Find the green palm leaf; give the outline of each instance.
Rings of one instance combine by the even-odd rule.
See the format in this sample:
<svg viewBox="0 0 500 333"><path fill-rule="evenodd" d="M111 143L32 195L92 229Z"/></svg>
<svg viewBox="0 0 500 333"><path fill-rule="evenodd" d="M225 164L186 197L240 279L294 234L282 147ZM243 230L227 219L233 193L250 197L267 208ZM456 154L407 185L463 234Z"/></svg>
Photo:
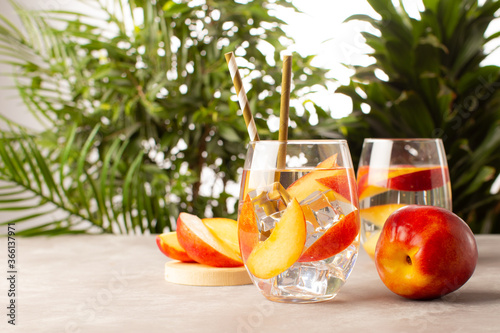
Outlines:
<svg viewBox="0 0 500 333"><path fill-rule="evenodd" d="M354 147L360 147L364 137L441 137L447 154L453 193L453 210L466 220L475 232L500 232L498 194L493 192L492 184L500 175L500 135L500 66L483 66L482 62L488 55L485 50L485 44L497 40L500 34L494 30L488 37L484 34L500 8L500 2L493 0L479 2L475 0L423 0L425 8L418 19L410 19L403 6L395 7L390 0L367 0L382 18L378 19L357 15L349 19L366 21L378 30L379 34L363 33L368 45L373 48L372 56L377 63L365 68L357 68L350 84L339 88L338 92L346 94L352 98L354 108L351 123L365 123L367 129L359 136L358 128L347 128L347 136ZM364 102L372 108L368 114L361 113L361 107ZM388 76L388 80L380 80L376 74L380 69ZM353 149L353 156L359 155L360 151Z"/></svg>
<svg viewBox="0 0 500 333"><path fill-rule="evenodd" d="M254 86L248 93L262 139L277 136L267 128L267 118L279 114L280 95L275 82L281 82L280 64L269 64L259 45L265 41L275 48L275 61L280 63L279 54L287 48L280 42L287 38L282 28L283 22L270 14L271 8L295 8L286 0L257 0L239 5L232 0L210 1L202 6L189 1L81 0L94 12L85 14L69 10L29 11L11 1L22 23L22 30L0 15L0 61L9 65L19 93L27 109L47 127L40 133L33 133L13 124L9 131L2 133L0 180L13 187L0 190L0 206L4 208L23 207L16 210L20 215L0 220L3 224L13 221L26 226L24 235L53 234L76 232L158 233L173 229L180 210L203 216L207 214L236 218L237 207L228 200L238 194L229 193L229 185L239 180L248 134L237 103L231 100L233 87L223 53L239 49L251 63L244 70ZM299 115L291 108L291 122L306 125L289 131L296 138L339 137L340 126L328 112L317 108L319 125L312 127L308 122L313 115L309 112ZM296 55L293 69L294 87L325 85L325 71L311 66L312 58ZM202 172L209 169L214 173L219 188L200 192ZM308 92L302 88L292 93L292 98L304 98ZM28 208L39 206L40 212Z"/></svg>

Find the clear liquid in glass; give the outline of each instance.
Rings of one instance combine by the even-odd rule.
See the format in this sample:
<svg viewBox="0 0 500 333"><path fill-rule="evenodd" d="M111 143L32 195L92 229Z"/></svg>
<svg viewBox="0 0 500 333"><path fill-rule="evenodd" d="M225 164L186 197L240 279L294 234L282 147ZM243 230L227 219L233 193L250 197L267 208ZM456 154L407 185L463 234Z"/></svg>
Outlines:
<svg viewBox="0 0 500 333"><path fill-rule="evenodd" d="M367 166L360 167L357 177L361 225L361 242L364 248L371 258L374 258L376 244L381 230L388 216L396 210L410 204L438 206L450 210L452 206L451 197L451 187L447 167L435 165L419 166L418 167L404 165L387 168L375 168Z"/></svg>
<svg viewBox="0 0 500 333"><path fill-rule="evenodd" d="M305 217L307 233L304 244L293 244L293 240L281 246L276 252L287 251L288 246L303 246L301 257L279 274L268 278L256 277L248 267L247 268L254 283L267 298L276 301L302 303L322 301L334 298L349 276L356 260L359 246L359 215L355 190L353 169L340 168L316 170L310 168L281 171L271 170L244 170L240 201L240 219L243 202L251 200L257 226L253 233L240 234L240 246L244 263L248 264L249 258L256 245L251 249L246 250L241 238L255 238L257 243L265 242L272 234L274 229L279 223L291 200L296 199ZM340 241L329 241L324 245L326 239L336 233L345 235L350 232L351 236L347 241L337 236L332 238ZM355 233L348 227L357 224Z"/></svg>

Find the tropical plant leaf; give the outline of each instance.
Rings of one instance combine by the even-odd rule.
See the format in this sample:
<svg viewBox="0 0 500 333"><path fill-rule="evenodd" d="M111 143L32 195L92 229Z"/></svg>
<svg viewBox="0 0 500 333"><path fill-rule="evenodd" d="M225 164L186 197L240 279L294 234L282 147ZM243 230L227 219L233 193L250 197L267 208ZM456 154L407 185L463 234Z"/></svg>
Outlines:
<svg viewBox="0 0 500 333"><path fill-rule="evenodd" d="M237 57L245 80L252 79L252 88L248 92L260 137L270 139L278 135L267 128L267 119L279 112L280 53L285 49L288 38L282 28L285 23L272 15L271 10L296 7L287 1L257 0L242 4L231 0L211 1L202 6L191 1L81 0L94 11L90 15L70 10L29 11L11 1L22 25L19 29L5 17L0 17L0 61L9 64L13 71L17 89L27 109L47 127L42 133L29 132L16 125L2 136L0 179L15 187L11 194L22 189L28 198L34 196L43 213L19 210L20 216L0 221L22 219L26 235L60 234L87 231L126 233L156 233L174 229L179 211L187 211L201 216L217 214L234 218L238 212L233 200L238 194L230 190L231 184L239 181L248 134L236 101L224 54L230 51L245 55L245 59ZM317 108L316 114L297 115L292 107L290 114L291 122L306 125L294 134L295 138L338 137L341 128L329 113ZM306 98L311 86L326 86L326 71L311 65L313 57L296 55L294 59L292 100ZM274 47L274 63L270 64L262 50L261 42ZM211 171L217 186L202 186L202 172ZM312 116L320 118L317 126L309 125ZM4 201L3 206L8 207L24 203ZM7 194L2 200L16 200Z"/></svg>
<svg viewBox="0 0 500 333"><path fill-rule="evenodd" d="M345 132L352 148L353 157L360 153L361 143L365 137L438 137L443 140L447 154L453 193L453 204L455 212L465 219L475 232L500 232L500 222L497 194L491 192L492 183L500 176L499 136L500 126L500 66L483 66L482 62L488 55L485 51L485 44L497 41L500 35L496 30L484 35L500 7L500 2L488 0L481 3L475 0L423 0L424 8L419 19L410 19L403 6L395 7L391 0L368 0L372 7L382 18L373 18L357 15L350 18L366 21L376 29L378 33L364 33L367 45L373 48L372 55L377 63L357 70L348 85L341 87L336 91L352 98L354 111L349 124L356 124L356 128L347 125ZM381 69L387 76L387 80L380 80L375 73ZM368 104L371 108L368 114L362 113L362 104ZM359 133L360 123L365 123L364 132Z"/></svg>

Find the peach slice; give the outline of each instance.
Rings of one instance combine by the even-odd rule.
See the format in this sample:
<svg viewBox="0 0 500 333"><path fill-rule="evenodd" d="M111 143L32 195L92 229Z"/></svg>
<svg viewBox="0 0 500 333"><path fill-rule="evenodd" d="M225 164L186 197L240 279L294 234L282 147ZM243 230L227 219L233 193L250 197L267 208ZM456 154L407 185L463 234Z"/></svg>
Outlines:
<svg viewBox="0 0 500 333"><path fill-rule="evenodd" d="M402 166L387 168L370 168L365 166L358 169L358 190L359 200L361 200L388 191L389 189L402 190L405 188L409 187L409 183L415 178L407 178L406 176L405 175L429 169L428 167L422 167ZM403 175L404 177L396 181L394 186L391 186L391 179L398 178Z"/></svg>
<svg viewBox="0 0 500 333"><path fill-rule="evenodd" d="M259 241L259 237L257 224L257 220L252 202L249 195L247 195L242 205L238 220L238 231L239 243L241 254L243 258L247 258L250 254Z"/></svg>
<svg viewBox="0 0 500 333"><path fill-rule="evenodd" d="M376 225L381 228L391 213L400 208L406 206L405 204L387 204L385 205L380 205L362 209L360 211L360 215L363 220L366 220Z"/></svg>
<svg viewBox="0 0 500 333"><path fill-rule="evenodd" d="M312 193L316 191L324 192L328 190L329 188L321 183L317 182L317 179L330 177L335 175L339 170L315 170L298 179L287 188L287 192L291 197L295 197L299 202L303 200L307 197Z"/></svg>
<svg viewBox="0 0 500 333"><path fill-rule="evenodd" d="M358 194L359 200L363 200L363 199L383 193L388 191L389 189L381 186L371 185L368 184L368 174L365 174L361 176L360 177L358 173L358 180L357 184L358 188Z"/></svg>
<svg viewBox="0 0 500 333"><path fill-rule="evenodd" d="M185 262L195 262L187 253L184 249L179 243L177 237L177 233L174 231L171 232L165 233L156 236L156 242L158 247L163 254L172 259L173 259Z"/></svg>
<svg viewBox="0 0 500 333"><path fill-rule="evenodd" d="M189 256L199 263L216 267L233 267L242 266L243 264L239 254L232 246L228 245L228 241L221 241L228 225L223 223L218 225L215 221L211 227L217 232L212 232L202 220L196 216L186 213L181 213L178 218L177 223L177 237L180 244L186 251ZM237 236L237 227L234 230Z"/></svg>
<svg viewBox="0 0 500 333"><path fill-rule="evenodd" d="M355 180L354 173L352 169L344 169L337 169L335 174L328 177L316 179L316 181L320 183L333 190L337 199L346 202L350 202L349 198L353 198L356 196L357 186Z"/></svg>
<svg viewBox="0 0 500 333"><path fill-rule="evenodd" d="M349 198L352 198L351 189L355 189L354 174L351 175L352 183L347 176L347 169L338 167L337 160L337 154L335 154L318 164L316 168L308 174L300 178L290 185L287 190L291 197L295 197L300 202L316 191L324 192L330 189L334 192L336 199L345 202L350 202Z"/></svg>
<svg viewBox="0 0 500 333"><path fill-rule="evenodd" d="M374 259L375 255L375 251L378 240L380 236L381 230L378 230L370 234L366 241L363 243L363 247L369 256L373 259Z"/></svg>
<svg viewBox="0 0 500 333"><path fill-rule="evenodd" d="M317 165L316 169L330 169L338 166L337 162L337 158L338 154L336 153L323 161Z"/></svg>
<svg viewBox="0 0 500 333"><path fill-rule="evenodd" d="M304 247L307 233L305 219L304 215L298 202L294 197L288 205L280 220L276 225L271 234L265 241L258 243L250 254L246 263L247 268L255 277L263 279L269 279L285 271L295 263L300 257Z"/></svg>
<svg viewBox="0 0 500 333"><path fill-rule="evenodd" d="M339 253L345 249L355 240L359 233L360 225L359 215L357 211L353 211L344 217L334 225L327 230L325 234L324 234L310 246L303 253L298 261L301 262L308 262L326 259Z"/></svg>
<svg viewBox="0 0 500 333"><path fill-rule="evenodd" d="M347 178L345 172L346 169L338 169L326 170L318 169L311 172L298 179L287 188L287 192L291 197L295 197L300 202L316 191L324 192L332 189L335 193L336 199L346 202L350 202L350 195L348 191L346 195L345 185L337 185L337 181L343 184L347 184ZM343 192L341 193L335 191L335 189Z"/></svg>
<svg viewBox="0 0 500 333"><path fill-rule="evenodd" d="M226 218L203 218L202 221L217 239L224 243L228 246L235 252L240 255L239 245L238 240L238 225L237 221L232 219Z"/></svg>
<svg viewBox="0 0 500 333"><path fill-rule="evenodd" d="M444 185L448 180L448 173L446 169L441 167L430 167L428 168L406 168L411 170L411 172L400 174L387 179L386 187L394 190L405 191L427 191Z"/></svg>

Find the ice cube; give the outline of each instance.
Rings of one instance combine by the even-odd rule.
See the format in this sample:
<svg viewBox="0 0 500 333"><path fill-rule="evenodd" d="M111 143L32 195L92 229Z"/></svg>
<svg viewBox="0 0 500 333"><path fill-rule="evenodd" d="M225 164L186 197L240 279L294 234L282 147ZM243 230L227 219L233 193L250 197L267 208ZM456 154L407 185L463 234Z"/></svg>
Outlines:
<svg viewBox="0 0 500 333"><path fill-rule="evenodd" d="M252 201L256 215L259 221L259 228L260 232L266 234L273 229L276 223L280 219L283 212L291 199L290 196L278 181L267 186L262 187L248 193Z"/></svg>
<svg viewBox="0 0 500 333"><path fill-rule="evenodd" d="M315 231L320 232L324 232L343 217L344 214L340 206L336 201L332 191L330 190L324 192L316 191L300 202L300 204L307 220L315 227Z"/></svg>
<svg viewBox="0 0 500 333"><path fill-rule="evenodd" d="M329 272L329 268L326 264L320 267L311 263L296 263L286 271L278 275L274 280L272 291L274 295L285 296L291 294L307 296L319 296L324 295L328 286Z"/></svg>
<svg viewBox="0 0 500 333"><path fill-rule="evenodd" d="M350 274L354 265L358 253L358 249L356 244L352 244L346 248L346 249L339 253L333 258L332 265L335 269L334 268L335 273L331 272L332 274L342 278L342 279L346 280Z"/></svg>
<svg viewBox="0 0 500 333"><path fill-rule="evenodd" d="M305 248L307 248L311 245L325 233L323 232L318 232L316 231L316 227L310 221L306 219L306 226L307 236L305 246Z"/></svg>

